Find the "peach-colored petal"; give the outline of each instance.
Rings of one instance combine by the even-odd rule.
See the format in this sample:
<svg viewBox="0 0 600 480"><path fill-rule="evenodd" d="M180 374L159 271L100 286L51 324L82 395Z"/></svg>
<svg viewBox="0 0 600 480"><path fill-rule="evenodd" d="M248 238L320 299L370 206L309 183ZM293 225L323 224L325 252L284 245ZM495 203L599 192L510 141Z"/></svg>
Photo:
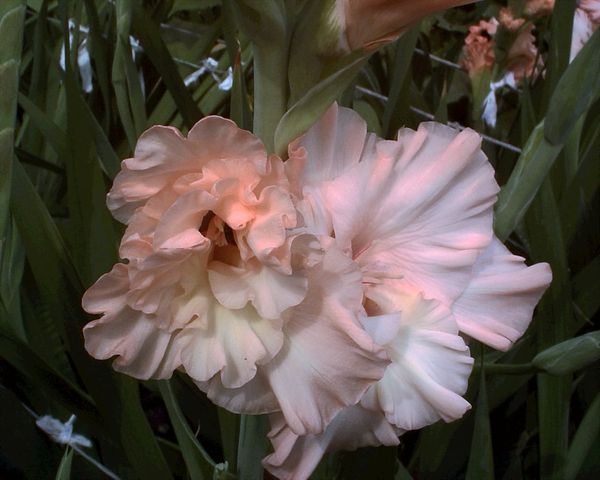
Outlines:
<svg viewBox="0 0 600 480"><path fill-rule="evenodd" d="M516 340L522 336L531 321L534 308L545 290L551 282L552 274L548 264L542 263L527 267L523 258L514 255L495 237L492 243L475 264L472 279L465 291L452 307L456 320L461 331L499 350L507 350Z"/></svg>
<svg viewBox="0 0 600 480"><path fill-rule="evenodd" d="M209 307L207 324L199 322L193 322L178 332L174 341L175 347L181 350L181 361L186 372L196 381L205 382L220 371L220 380L225 388L237 389L256 377L257 364L269 363L282 347L283 339L280 322L265 319L259 316L254 308L250 306L236 310L230 310L215 302Z"/></svg>
<svg viewBox="0 0 600 480"><path fill-rule="evenodd" d="M338 177L359 161L367 140L367 128L366 123L357 113L350 109L339 107L335 102L316 123L302 136L290 143L288 149L289 159L286 163L285 167L295 192L300 195L302 188L318 185L325 181L334 179Z"/></svg>
<svg viewBox="0 0 600 480"><path fill-rule="evenodd" d="M367 333L359 326L358 319L362 313L362 298L361 275L356 264L336 250L331 248L323 258L323 262L309 271L309 289L305 301L286 312L285 341L280 354L262 369L270 384L291 429L298 434L322 432L338 411L357 402L369 385L381 378L387 362L386 356L380 348L373 344Z"/></svg>
<svg viewBox="0 0 600 480"><path fill-rule="evenodd" d="M307 480L325 453L340 450L354 450L361 447L386 445L394 446L399 444L398 436L401 432L389 424L382 413L369 411L357 404L346 408L336 415L323 433L298 436L286 425L284 417L280 414L274 414L270 415L272 429L269 435L275 451L263 460L264 467L272 474L282 480Z"/></svg>
<svg viewBox="0 0 600 480"><path fill-rule="evenodd" d="M173 323L171 305L175 298L181 294L181 288L179 284L182 278L196 266L205 264L207 253L200 248L196 250L188 249L166 250L154 252L141 262L132 261L128 264L129 290L127 297L127 302L130 307L150 315L156 314L155 323L163 329L173 330L181 326Z"/></svg>
<svg viewBox="0 0 600 480"><path fill-rule="evenodd" d="M234 309L244 308L249 301L255 307L260 316L269 319L275 319L280 318L282 313L289 308L299 304L305 298L308 287L308 280L303 272L288 274L283 274L261 263L255 259L251 259L240 267L214 261L209 264L208 274L212 292L218 301L227 308Z"/></svg>
<svg viewBox="0 0 600 480"><path fill-rule="evenodd" d="M113 369L140 379L159 378L169 378L174 370L179 366L178 352L172 349L172 335L165 331L159 329L149 316L125 307L117 312L106 315L99 319L89 323L83 329L86 350L97 359L106 359L117 356L113 363Z"/></svg>
<svg viewBox="0 0 600 480"><path fill-rule="evenodd" d="M267 174L267 156L265 148L260 139L248 131L241 129L231 120L216 116L207 116L199 121L189 132L188 139L198 146L198 155L207 161L224 158L237 159L244 158L252 161L261 176Z"/></svg>
<svg viewBox="0 0 600 480"><path fill-rule="evenodd" d="M404 129L399 132L398 142L380 141L377 145L377 154L366 157L352 169L337 179L324 185L325 202L333 220L336 242L343 248L350 248L353 256L361 266L364 274L370 277L403 278L430 297L451 301L460 295L468 283L472 266L480 252L489 244L492 234L492 208L498 189L492 169L480 148L480 136L469 129L460 133L441 124L425 123L416 131Z"/></svg>
<svg viewBox="0 0 600 480"><path fill-rule="evenodd" d="M179 197L161 216L155 228L155 232L153 236L153 244L156 249L163 249L194 248L202 245L208 248L210 244L209 240L198 230L206 214L215 207L218 200L206 191L192 191Z"/></svg>
<svg viewBox="0 0 600 480"><path fill-rule="evenodd" d="M381 348L375 345L367 333L360 327L359 317L363 315L361 277L358 267L352 260L333 248L327 251L320 262L308 271L309 289L302 303L285 311L283 317L285 323L283 327L284 341L280 351L270 362L261 364L257 373L272 390L283 413L292 430L299 434L321 432L341 408L357 403L367 388L381 377L388 362L387 357ZM233 397L240 398L240 391L229 392L213 379L209 389L212 393L211 399L220 405L234 405L244 407ZM243 413L255 413L243 409Z"/></svg>
<svg viewBox="0 0 600 480"><path fill-rule="evenodd" d="M143 205L145 201L165 187L173 179L173 175L178 169L187 168L194 163L196 155L192 145L185 139L177 129L171 127L155 126L149 129L140 136L136 148L134 157L124 160L121 165L122 169L116 177L112 188L107 197L107 203L115 218L128 224L130 216L136 208Z"/></svg>
<svg viewBox="0 0 600 480"><path fill-rule="evenodd" d="M89 313L96 314L107 312L114 312L119 310L125 305L129 284L127 267L125 264L117 263L110 272L103 275L84 294L82 300L82 305L85 311Z"/></svg>
<svg viewBox="0 0 600 480"><path fill-rule="evenodd" d="M297 226L296 211L290 197L289 193L275 186L263 189L253 208L253 216L251 224L243 231L235 233L242 256L248 258L250 251L261 261L275 267L280 263L278 258L272 255L273 251L285 243L288 229ZM247 245L248 251L244 252L242 245Z"/></svg>
<svg viewBox="0 0 600 480"><path fill-rule="evenodd" d="M461 397L466 391L473 361L463 340L458 334L458 329L450 310L433 300L425 300L419 295L409 295L398 292L397 297L401 310L398 316L399 328L395 337L384 346L391 360L383 378L369 390L361 400L363 406L374 411L382 410L389 422L404 430L419 429L441 419L447 422L455 420L463 416L471 405ZM365 320L365 328L371 332L371 323L377 319L370 318Z"/></svg>
<svg viewBox="0 0 600 480"><path fill-rule="evenodd" d="M191 172L200 172L207 163L213 160L226 158L250 162L260 176L268 173L266 152L260 140L249 132L239 129L234 122L220 117L210 116L202 119L191 129L187 139L174 127L155 126L144 132L138 141L134 156L122 162L122 169L116 177L112 188L107 197L107 203L116 218L124 223L128 223L132 214L148 200L165 188L170 188L178 178Z"/></svg>

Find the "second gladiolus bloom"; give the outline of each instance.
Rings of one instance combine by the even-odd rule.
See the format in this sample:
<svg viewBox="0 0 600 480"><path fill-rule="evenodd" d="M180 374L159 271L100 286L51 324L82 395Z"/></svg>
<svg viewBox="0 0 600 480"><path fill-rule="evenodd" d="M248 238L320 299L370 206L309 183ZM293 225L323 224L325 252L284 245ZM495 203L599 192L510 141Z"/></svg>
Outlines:
<svg viewBox="0 0 600 480"><path fill-rule="evenodd" d="M153 127L140 137L134 156L124 161L107 200L114 217L128 225L119 250L123 260L87 291L82 302L87 311L102 316L85 327L86 349L98 359L112 358L116 369L141 379L170 377L176 369L186 373L213 402L234 412L252 414L271 413L273 453L264 460L265 467L280 478L307 478L326 451L372 445L395 445L404 431L461 417L471 406L463 399L473 362L465 337L471 337L500 350L508 349L527 329L534 307L552 278L547 263L527 267L522 258L512 255L492 233L493 208L498 190L493 170L480 148L480 137L471 130L459 132L437 123L423 123L417 130L401 129L396 140L384 140L367 132L365 122L351 110L333 105L308 132L289 145L287 162L267 153L259 139L222 117L208 117L195 124L186 137L171 127Z"/></svg>

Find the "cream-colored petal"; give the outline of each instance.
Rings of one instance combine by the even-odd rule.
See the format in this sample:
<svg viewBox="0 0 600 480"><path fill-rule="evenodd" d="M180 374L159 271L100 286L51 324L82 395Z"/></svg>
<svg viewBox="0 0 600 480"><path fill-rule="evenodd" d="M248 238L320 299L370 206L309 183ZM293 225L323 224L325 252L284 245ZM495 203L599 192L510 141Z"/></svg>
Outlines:
<svg viewBox="0 0 600 480"><path fill-rule="evenodd" d="M188 325L178 333L175 342L182 349L181 358L186 371L195 381L206 382L220 371L220 379L225 388L235 389L241 387L254 378L258 365L271 361L282 347L283 335L280 322L265 319L260 317L252 306L237 310L230 310L213 301L208 311L206 324L195 322Z"/></svg>
<svg viewBox="0 0 600 480"><path fill-rule="evenodd" d="M472 279L464 292L451 307L461 331L497 349L506 350L522 336L531 321L535 306L552 280L552 274L548 263L540 263L529 267L525 265L523 258L514 255L496 238L480 257L474 267Z"/></svg>
<svg viewBox="0 0 600 480"><path fill-rule="evenodd" d="M86 325L83 330L86 350L94 357L98 359L106 359L117 356L112 365L114 369L139 379L160 378L169 378L180 363L178 350L173 348L171 334L158 328L149 316L125 307L121 310L105 316Z"/></svg>
<svg viewBox="0 0 600 480"><path fill-rule="evenodd" d="M365 407L374 411L382 410L390 422L404 430L411 430L421 428L441 419L448 422L460 418L471 406L462 397L466 390L473 362L468 349L463 340L458 334L458 329L450 311L438 302L431 300L425 300L419 295L409 295L399 294L402 298L402 310L399 314L400 327L395 338L384 346L392 360L382 379L365 394L360 403Z"/></svg>

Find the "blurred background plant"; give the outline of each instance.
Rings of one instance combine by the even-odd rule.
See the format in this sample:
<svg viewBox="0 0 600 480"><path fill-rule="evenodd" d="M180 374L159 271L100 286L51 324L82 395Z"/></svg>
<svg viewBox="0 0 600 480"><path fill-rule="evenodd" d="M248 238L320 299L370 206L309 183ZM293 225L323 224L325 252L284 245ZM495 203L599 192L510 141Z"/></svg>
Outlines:
<svg viewBox="0 0 600 480"><path fill-rule="evenodd" d="M122 159L130 155L140 134L152 124L169 124L185 130L204 115L216 114L232 118L243 128L252 129L254 61L247 28L238 28L239 11L251 17L250 0L3 0L0 4L0 420L0 477L5 478L105 478L112 473L122 478L261 478L260 459L269 448L264 437L264 421L248 421L214 406L183 376L160 382L140 382L113 372L108 363L94 360L83 349L81 327L90 319L80 308L81 293L117 260L117 246L124 227L113 221L105 206L105 195ZM461 128L472 127L484 135L483 146L503 187L497 207L496 232L517 255L551 263L555 279L525 337L509 353L494 352L471 341L476 364L467 396L474 408L460 421L405 434L400 448L375 448L326 456L314 475L314 479L446 479L593 478L600 470L600 335L597 328L600 299L600 223L598 218L600 165L600 39L591 1L558 1L492 0L426 17L395 42L375 52L366 62L354 62L339 102L358 111L375 133L391 139L399 128L432 119ZM35 419L48 414L64 422L75 414L74 431L92 440L92 447L73 445L84 457L37 428ZM289 12L298 12L305 0L285 2ZM289 102L303 99L302 79ZM293 28L303 20L290 15Z"/></svg>

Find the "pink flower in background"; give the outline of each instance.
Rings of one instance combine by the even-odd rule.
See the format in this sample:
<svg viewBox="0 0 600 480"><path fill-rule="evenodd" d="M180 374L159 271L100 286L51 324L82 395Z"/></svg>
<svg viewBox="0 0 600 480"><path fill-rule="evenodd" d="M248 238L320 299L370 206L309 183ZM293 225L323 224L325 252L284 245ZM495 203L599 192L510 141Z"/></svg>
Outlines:
<svg viewBox="0 0 600 480"><path fill-rule="evenodd" d="M339 33L338 45L342 50L351 51L359 49L372 50L396 39L416 22L427 15L453 7L472 3L477 0L429 0L425 1L403 0L335 0L328 20Z"/></svg>
<svg viewBox="0 0 600 480"><path fill-rule="evenodd" d="M541 70L543 68L543 64L539 55L537 47L535 45L535 36L533 35L534 25L530 23L521 28L516 38L512 44L508 53L507 64L507 69L512 72L515 78L518 82L530 77Z"/></svg>
<svg viewBox="0 0 600 480"><path fill-rule="evenodd" d="M352 111L334 106L305 135L291 144L286 167L306 231L331 236L339 248L360 267L366 313L361 323L373 340L384 348L391 361L382 378L369 389L358 403L340 411L324 432L302 436L289 427L281 415L273 413L271 438L275 451L264 460L265 467L281 479L307 479L326 451L380 445L397 445L397 434L442 420L450 421L461 417L470 406L463 398L473 361L460 332L504 351L526 331L535 305L550 282L551 272L547 263L526 267L522 258L514 256L492 234L493 207L498 189L492 169L481 151L479 135L469 129L460 133L436 123L423 123L418 130L400 129L397 141L384 140L366 132L365 122Z"/></svg>
<svg viewBox="0 0 600 480"><path fill-rule="evenodd" d="M515 17L512 11L509 7L504 7L500 9L498 18L501 25L505 28L509 30L517 30L523 26L526 20L522 18Z"/></svg>
<svg viewBox="0 0 600 480"><path fill-rule="evenodd" d="M512 40L507 48L505 71L512 73L517 81L521 81L540 71L543 67L542 61L538 54L533 33L535 27L533 23L526 23L525 19L515 17L509 8L504 8L500 10L499 21L492 17L489 21L482 20L476 25L469 27L469 33L465 39L463 50L462 65L472 78L485 71L491 71L496 62L496 38L499 29L510 32Z"/></svg>
<svg viewBox="0 0 600 480"><path fill-rule="evenodd" d="M469 27L469 33L465 39L465 44L463 48L463 57L461 61L462 66L468 72L470 77L474 77L486 70L491 70L496 61L494 36L497 30L499 23L494 17L490 21L482 20L477 24Z"/></svg>

